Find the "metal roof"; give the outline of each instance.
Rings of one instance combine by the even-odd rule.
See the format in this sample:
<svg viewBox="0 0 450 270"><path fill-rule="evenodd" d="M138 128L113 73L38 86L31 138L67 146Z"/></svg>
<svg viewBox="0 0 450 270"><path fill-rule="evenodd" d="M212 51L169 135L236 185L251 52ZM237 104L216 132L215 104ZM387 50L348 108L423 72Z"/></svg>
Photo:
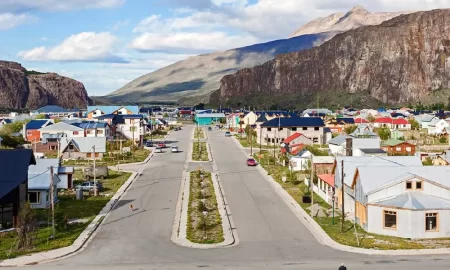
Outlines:
<svg viewBox="0 0 450 270"><path fill-rule="evenodd" d="M268 121L265 115L265 113L262 113L257 119L255 122L259 123L263 123Z"/></svg>
<svg viewBox="0 0 450 270"><path fill-rule="evenodd" d="M300 127L308 126L315 127L324 127L325 125L322 119L317 117L304 117L292 116L290 117L278 117L266 122L261 125L263 127Z"/></svg>
<svg viewBox="0 0 450 270"><path fill-rule="evenodd" d="M36 112L41 113L74 113L80 111L77 109L73 109L71 110L65 109L59 106L55 105L48 105L46 106L45 106L35 110Z"/></svg>
<svg viewBox="0 0 450 270"><path fill-rule="evenodd" d="M225 114L223 113L203 113L202 114L198 114L197 113L196 118L225 118Z"/></svg>
<svg viewBox="0 0 450 270"><path fill-rule="evenodd" d="M73 143L74 147L76 147L80 152L85 153L92 152L93 150L94 145L95 147L95 151L101 153L105 153L106 151L106 137L75 137L71 138L63 138L60 142L61 152L63 152L71 142Z"/></svg>
<svg viewBox="0 0 450 270"><path fill-rule="evenodd" d="M50 166L52 166L56 169L55 170L60 166L60 163L58 159L56 158L44 158L40 159L36 159L36 165L30 165L28 171L30 173L41 173L49 170Z"/></svg>
<svg viewBox="0 0 450 270"><path fill-rule="evenodd" d="M137 106L88 106L87 111L88 113L93 111L95 110L99 110L103 112L105 114L111 114L116 111L122 108L124 108L134 114L139 114L139 107Z"/></svg>
<svg viewBox="0 0 450 270"><path fill-rule="evenodd" d="M379 148L365 148L361 149L358 149L361 151L366 154L386 154L386 153L383 149Z"/></svg>
<svg viewBox="0 0 450 270"><path fill-rule="evenodd" d="M35 164L36 162L33 153L31 149L0 149L0 170L1 174L0 181L0 199L22 183L26 181L28 176L28 168L30 164Z"/></svg>
<svg viewBox="0 0 450 270"><path fill-rule="evenodd" d="M35 119L37 120L32 120L26 124L26 129L29 130L35 130L40 129L44 126L48 124L48 125L52 125L53 123L48 119Z"/></svg>
<svg viewBox="0 0 450 270"><path fill-rule="evenodd" d="M413 210L422 210L445 209L450 209L450 200L430 195L420 192L409 192L384 200L376 201L374 203L389 207L395 207Z"/></svg>
<svg viewBox="0 0 450 270"><path fill-rule="evenodd" d="M47 173L33 173L29 174L28 185L28 189L31 190L48 190L50 187L51 180L51 176L50 172L45 172ZM55 173L53 179L54 185L58 184L61 181Z"/></svg>
<svg viewBox="0 0 450 270"><path fill-rule="evenodd" d="M50 131L83 131L85 130L81 128L64 122L60 122L49 126L44 127L40 129L41 132Z"/></svg>
<svg viewBox="0 0 450 270"><path fill-rule="evenodd" d="M347 138L350 138L350 136L346 135L338 135L338 136L332 139L327 143L329 144L336 145L340 145L344 143L345 143Z"/></svg>
<svg viewBox="0 0 450 270"><path fill-rule="evenodd" d="M105 128L107 125L107 123L102 121L83 121L85 122L72 123L72 125L73 125L80 128L85 129L90 129Z"/></svg>

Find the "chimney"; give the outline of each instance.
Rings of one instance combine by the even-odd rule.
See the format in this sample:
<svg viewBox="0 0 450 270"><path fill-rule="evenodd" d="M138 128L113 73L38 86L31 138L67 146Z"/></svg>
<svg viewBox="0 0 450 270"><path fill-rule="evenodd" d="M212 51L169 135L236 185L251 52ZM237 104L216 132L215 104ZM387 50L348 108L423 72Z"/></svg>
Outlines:
<svg viewBox="0 0 450 270"><path fill-rule="evenodd" d="M352 143L353 139L354 138L346 138L346 156L352 156L353 142Z"/></svg>

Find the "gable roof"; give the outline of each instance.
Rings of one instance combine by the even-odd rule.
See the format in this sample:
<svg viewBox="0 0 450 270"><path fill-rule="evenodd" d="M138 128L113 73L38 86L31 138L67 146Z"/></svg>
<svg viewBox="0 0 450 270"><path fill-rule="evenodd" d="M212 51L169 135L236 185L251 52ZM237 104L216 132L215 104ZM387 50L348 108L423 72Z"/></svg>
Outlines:
<svg viewBox="0 0 450 270"><path fill-rule="evenodd" d="M12 123L12 120L7 118L3 118L5 119L0 119L0 122L5 122L5 124L9 124Z"/></svg>
<svg viewBox="0 0 450 270"><path fill-rule="evenodd" d="M51 180L51 176L50 172L46 172L48 173L31 173L29 174L28 185L28 189L31 190L48 190L50 187ZM57 184L61 181L55 172L54 175L53 180L55 186Z"/></svg>
<svg viewBox="0 0 450 270"><path fill-rule="evenodd" d="M263 127L300 127L306 126L306 127L310 126L311 127L324 127L325 125L322 119L317 117L304 117L292 116L290 117L278 117L266 122L261 125Z"/></svg>
<svg viewBox="0 0 450 270"><path fill-rule="evenodd" d="M335 186L334 181L334 175L330 174L320 174L322 175L318 175L317 177L325 182L332 187L334 187Z"/></svg>
<svg viewBox="0 0 450 270"><path fill-rule="evenodd" d="M402 194L401 194L392 198L381 200L374 202L376 204L385 206L390 207L395 207L405 209L415 210L450 209L450 200L430 195L420 192L407 192Z"/></svg>
<svg viewBox="0 0 450 270"><path fill-rule="evenodd" d="M338 118L337 117L336 122L340 124L340 123L351 124L355 124L354 118Z"/></svg>
<svg viewBox="0 0 450 270"><path fill-rule="evenodd" d="M341 145L345 142L346 142L347 137L348 138L350 138L350 136L341 134L342 135L339 135L329 141L328 144L336 145L340 146Z"/></svg>
<svg viewBox="0 0 450 270"><path fill-rule="evenodd" d="M64 122L60 122L58 123L44 127L40 129L41 132L50 131L83 131L85 130L81 128L74 125L69 124Z"/></svg>
<svg viewBox="0 0 450 270"><path fill-rule="evenodd" d="M72 125L73 125L80 128L85 129L90 129L105 128L107 125L107 123L102 121L82 121L84 122L72 123Z"/></svg>
<svg viewBox="0 0 450 270"><path fill-rule="evenodd" d="M385 117L381 117L383 118L379 118L375 119L375 123L396 124L394 125L406 125L410 123L405 119L401 118L395 118Z"/></svg>
<svg viewBox="0 0 450 270"><path fill-rule="evenodd" d="M79 111L80 110L76 109L69 110L56 105L47 105L45 106L35 110L36 112L41 113L74 113Z"/></svg>
<svg viewBox="0 0 450 270"><path fill-rule="evenodd" d="M61 139L60 144L61 153L65 151L68 145L71 143L82 153L86 153L94 151L93 150L94 145L95 147L96 152L101 153L105 153L106 151L106 137L74 137L72 138L65 138Z"/></svg>
<svg viewBox="0 0 450 270"><path fill-rule="evenodd" d="M303 136L303 134L296 132L295 133L291 135L282 141L287 144L288 144L297 138L301 136Z"/></svg>
<svg viewBox="0 0 450 270"><path fill-rule="evenodd" d="M268 121L266 117L265 113L262 113L257 119L255 122L259 123L263 123Z"/></svg>
<svg viewBox="0 0 450 270"><path fill-rule="evenodd" d="M87 111L89 113L95 110L99 110L103 112L105 114L111 114L122 108L124 108L131 112L133 114L139 114L139 107L137 106L88 106Z"/></svg>
<svg viewBox="0 0 450 270"><path fill-rule="evenodd" d="M41 173L47 171L48 171L49 167L52 166L57 170L60 165L60 163L58 159L56 158L39 158L41 159L36 159L36 164L32 165L29 166L28 172L31 173Z"/></svg>
<svg viewBox="0 0 450 270"><path fill-rule="evenodd" d="M360 124L366 124L370 123L368 120L360 117L361 118L355 118L354 121L355 123Z"/></svg>
<svg viewBox="0 0 450 270"><path fill-rule="evenodd" d="M26 124L26 129L29 130L35 130L40 129L45 126L51 125L54 123L47 119L35 119L37 120L32 120Z"/></svg>
<svg viewBox="0 0 450 270"><path fill-rule="evenodd" d="M31 149L0 149L0 170L1 174L0 181L0 199L7 194L12 190L28 179L28 169L30 164L37 164Z"/></svg>
<svg viewBox="0 0 450 270"><path fill-rule="evenodd" d="M395 139L389 139L385 141L382 144L382 146L394 146L399 145L405 143L410 144L406 142L401 140Z"/></svg>

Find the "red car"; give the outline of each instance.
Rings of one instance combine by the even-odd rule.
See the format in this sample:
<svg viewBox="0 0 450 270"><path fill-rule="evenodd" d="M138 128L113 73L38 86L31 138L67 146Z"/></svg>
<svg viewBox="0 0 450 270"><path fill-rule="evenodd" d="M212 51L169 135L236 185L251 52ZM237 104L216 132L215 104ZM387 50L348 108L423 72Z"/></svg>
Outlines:
<svg viewBox="0 0 450 270"><path fill-rule="evenodd" d="M166 148L166 146L165 142L160 142L159 141L158 146L162 148Z"/></svg>
<svg viewBox="0 0 450 270"><path fill-rule="evenodd" d="M247 162L247 166L257 166L257 163L255 159L251 158L248 158L246 164Z"/></svg>

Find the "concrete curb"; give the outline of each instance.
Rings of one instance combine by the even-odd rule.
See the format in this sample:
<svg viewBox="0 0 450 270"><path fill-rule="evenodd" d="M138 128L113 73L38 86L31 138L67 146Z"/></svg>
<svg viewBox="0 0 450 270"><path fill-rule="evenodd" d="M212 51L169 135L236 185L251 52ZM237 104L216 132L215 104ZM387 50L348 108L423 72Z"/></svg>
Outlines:
<svg viewBox="0 0 450 270"><path fill-rule="evenodd" d="M208 137L205 131L204 132L204 139L200 139L199 141L200 143L204 142L206 145L207 152L208 156L208 160L206 161L196 161L192 159L192 155L193 147L194 142L197 142L197 139L194 138L195 134L195 126L194 129L190 139L190 147L191 147L190 151L188 158L189 162L196 163L213 162L213 158L211 154L211 151L210 146L208 142Z"/></svg>
<svg viewBox="0 0 450 270"><path fill-rule="evenodd" d="M190 162L193 161L186 160L184 167L183 176L180 186L179 196L177 202L174 223L172 230L171 241L178 245L185 247L201 249L223 248L237 245L239 241L237 237L233 220L232 222L230 211L221 185L219 181L219 177L217 173L217 166L213 161L213 172L211 174L211 179L213 183L218 206L218 210L222 220L222 226L224 237L224 241L216 244L202 244L194 243L188 240L186 235L188 212L190 188L190 174L187 170ZM192 156L193 144L189 145L188 155ZM212 158L211 151L209 153ZM193 132L192 137L195 136ZM214 178L214 171L216 176Z"/></svg>
<svg viewBox="0 0 450 270"><path fill-rule="evenodd" d="M9 267L31 265L49 262L73 255L84 249L88 243L92 240L95 235L97 229L103 222L120 199L125 193L140 173L135 172L123 171L133 173L128 179L111 198L111 199L74 242L71 246L53 250L41 252L23 256L16 258L4 260L0 262L0 267Z"/></svg>
<svg viewBox="0 0 450 270"><path fill-rule="evenodd" d="M256 166L265 180L273 187L276 192L296 216L300 220L316 239L319 243L340 251L363 254L370 255L398 256L407 255L437 255L450 254L450 248L431 249L391 250L381 250L367 249L348 246L338 243L331 238L320 226L316 221L307 214L304 210L281 185L272 178L262 166ZM242 152L246 154L245 150L239 142L235 139L236 144L240 147Z"/></svg>

